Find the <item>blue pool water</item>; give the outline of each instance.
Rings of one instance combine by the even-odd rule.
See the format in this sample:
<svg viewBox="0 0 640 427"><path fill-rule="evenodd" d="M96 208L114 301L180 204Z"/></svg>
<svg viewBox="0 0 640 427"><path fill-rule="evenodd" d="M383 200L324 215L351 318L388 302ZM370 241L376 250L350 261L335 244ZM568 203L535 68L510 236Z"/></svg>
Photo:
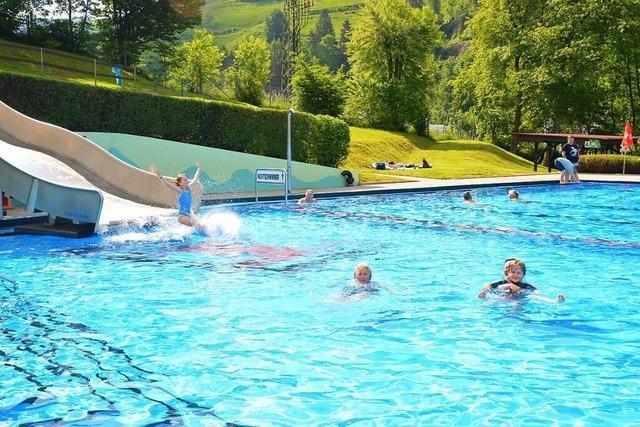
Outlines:
<svg viewBox="0 0 640 427"><path fill-rule="evenodd" d="M170 219L152 228L119 229L84 241L22 236L0 238L0 273L17 280L16 286L0 279L0 424L44 423L72 425L366 425L632 425L640 420L640 288L635 277L640 260L640 185L586 184L575 186L520 187L523 202L508 202L505 188L475 189L478 205L464 205L459 191L321 200L316 206L286 209L280 204L242 205L205 208L206 221L223 225L220 237L208 238L187 234ZM475 298L483 283L499 279L504 258L521 257L527 264L527 280L549 298L564 293L566 304ZM350 295L344 287L360 261L369 262L382 288L376 293Z"/></svg>

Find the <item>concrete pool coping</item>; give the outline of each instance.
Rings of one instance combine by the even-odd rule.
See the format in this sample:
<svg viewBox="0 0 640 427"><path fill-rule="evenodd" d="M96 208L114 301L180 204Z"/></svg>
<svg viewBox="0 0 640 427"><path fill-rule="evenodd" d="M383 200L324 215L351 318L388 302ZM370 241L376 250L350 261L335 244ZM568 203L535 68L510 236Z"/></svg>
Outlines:
<svg viewBox="0 0 640 427"><path fill-rule="evenodd" d="M495 177L455 179L413 179L409 181L390 183L376 183L364 184L354 187L331 188L314 191L315 197L320 198L415 192L427 192L447 190L458 190L488 187L540 185L541 184L554 184L559 185L559 173ZM255 202L255 193L226 193L224 194L203 194L202 205L208 205L228 203ZM635 174L592 174L584 173L579 175L583 182L622 183L631 183L640 184L640 175ZM264 191L259 193L259 202L284 200L283 189L271 191ZM295 202L305 194L302 192L290 194L289 200Z"/></svg>

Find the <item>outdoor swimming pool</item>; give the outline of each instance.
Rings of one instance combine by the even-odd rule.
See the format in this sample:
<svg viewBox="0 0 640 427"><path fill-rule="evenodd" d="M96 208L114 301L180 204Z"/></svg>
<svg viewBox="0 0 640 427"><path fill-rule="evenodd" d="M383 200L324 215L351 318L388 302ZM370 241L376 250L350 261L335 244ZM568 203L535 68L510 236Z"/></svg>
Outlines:
<svg viewBox="0 0 640 427"><path fill-rule="evenodd" d="M475 189L476 205L463 205L460 191L320 200L316 206L285 208L280 204L242 205L205 208L209 221L225 222L226 235L213 239L183 233L170 218L153 228L120 230L83 240L20 236L0 238L0 273L17 280L17 286L0 280L0 425L59 421L81 425L223 425L228 422L246 425L632 425L640 415L640 287L635 281L640 257L640 185L584 184L575 186L519 187L524 203L507 201L507 188ZM559 305L535 301L478 300L475 295L484 283L500 279L504 258L520 257L528 264L526 280L550 297L563 292L568 302ZM382 288L377 294L349 296L342 290L359 261L369 262Z"/></svg>

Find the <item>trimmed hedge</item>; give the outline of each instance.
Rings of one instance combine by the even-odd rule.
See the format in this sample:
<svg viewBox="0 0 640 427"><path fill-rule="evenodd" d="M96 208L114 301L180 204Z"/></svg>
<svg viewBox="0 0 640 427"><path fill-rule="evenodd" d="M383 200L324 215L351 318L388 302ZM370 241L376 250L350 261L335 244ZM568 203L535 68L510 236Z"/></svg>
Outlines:
<svg viewBox="0 0 640 427"><path fill-rule="evenodd" d="M580 157L579 172L592 173L622 173L623 165L623 155L616 155L598 154L596 155L581 155ZM626 160L625 173L637 174L640 173L640 157L627 155Z"/></svg>
<svg viewBox="0 0 640 427"><path fill-rule="evenodd" d="M286 158L287 112L224 102L126 92L108 88L0 73L0 100L26 115L78 132L87 131L122 133L145 136L277 158ZM347 158L349 146L349 127L344 121L328 116L316 116L305 113L295 113L292 122L292 160L336 167Z"/></svg>

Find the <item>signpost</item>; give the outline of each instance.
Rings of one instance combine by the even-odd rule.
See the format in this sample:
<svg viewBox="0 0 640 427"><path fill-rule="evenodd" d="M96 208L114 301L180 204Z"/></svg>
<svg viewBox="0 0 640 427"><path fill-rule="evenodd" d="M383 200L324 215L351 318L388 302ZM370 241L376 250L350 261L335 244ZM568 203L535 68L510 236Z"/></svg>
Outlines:
<svg viewBox="0 0 640 427"><path fill-rule="evenodd" d="M256 169L255 182L255 192L256 202L258 202L258 183L272 184L276 184L280 185L284 184L285 188L284 187L285 207L288 203L288 197L289 181L287 171L286 169L269 168L271 169Z"/></svg>

